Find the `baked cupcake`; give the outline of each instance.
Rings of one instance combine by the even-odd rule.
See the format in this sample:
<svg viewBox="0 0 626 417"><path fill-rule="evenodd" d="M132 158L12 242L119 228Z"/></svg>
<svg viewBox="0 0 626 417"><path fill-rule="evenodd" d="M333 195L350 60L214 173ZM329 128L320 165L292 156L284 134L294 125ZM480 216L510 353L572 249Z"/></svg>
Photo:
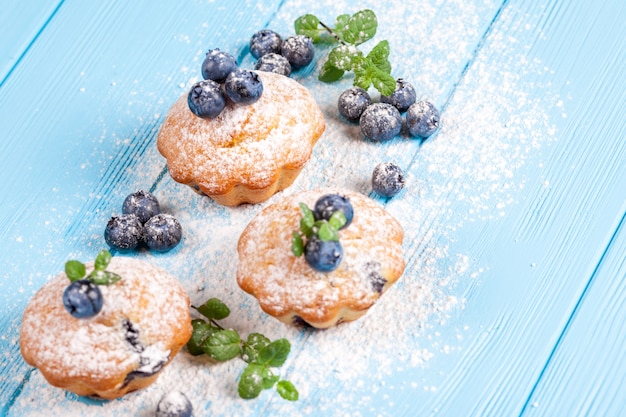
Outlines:
<svg viewBox="0 0 626 417"><path fill-rule="evenodd" d="M339 323L355 320L362 316L402 274L405 266L402 248L403 230L400 224L377 203L370 198L354 192L332 189L312 190L288 196L262 210L247 226L240 237L238 244L239 262L237 272L237 282L242 289L257 298L262 310L286 323L304 323L317 328L329 328ZM324 253L307 253L308 245L317 238L314 234L304 238L307 242L302 257L293 248L294 241L300 239L299 232L303 215L302 202L315 215L316 227L331 217L333 204L325 204L332 200L339 201L339 206L347 206L337 232L338 242ZM328 263L323 265L325 255Z"/></svg>
<svg viewBox="0 0 626 417"><path fill-rule="evenodd" d="M158 135L158 150L166 158L169 173L175 181L188 185L198 192L206 195L223 205L233 206L245 203L256 203L266 200L275 193L291 185L311 155L313 146L326 128L322 113L310 92L293 79L275 73L259 71L255 72L262 81L262 95L253 104L235 104L230 101L219 114L212 118L200 118L189 109L187 93L172 105Z"/></svg>
<svg viewBox="0 0 626 417"><path fill-rule="evenodd" d="M167 365L189 339L192 331L188 296L178 280L165 271L146 262L131 258L115 257L110 260L106 270L119 276L119 280L109 285L82 285L88 292L97 286L101 299L90 293L85 307L92 312L91 316L83 314L85 310L70 308L67 291L70 281L66 273L62 273L46 283L35 295L24 312L20 334L20 346L22 355L27 363L37 368L50 384L82 396L95 396L107 399L117 398L131 391L146 387L156 380L160 370ZM86 264L86 272L94 270L94 264Z"/></svg>

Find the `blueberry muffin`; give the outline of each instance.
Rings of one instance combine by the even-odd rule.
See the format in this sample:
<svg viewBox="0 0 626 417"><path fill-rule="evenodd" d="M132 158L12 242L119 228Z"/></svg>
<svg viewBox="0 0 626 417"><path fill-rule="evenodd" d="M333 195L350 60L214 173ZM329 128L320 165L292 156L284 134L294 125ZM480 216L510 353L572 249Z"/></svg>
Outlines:
<svg viewBox="0 0 626 417"><path fill-rule="evenodd" d="M243 290L257 298L262 310L286 323L303 323L318 328L326 328L361 317L403 273L405 264L402 250L403 230L400 224L374 200L354 192L330 189L303 192L288 196L262 210L246 227L238 242L239 261L237 271L238 284ZM342 247L341 261L327 273L310 265L308 256L296 256L292 249L293 232L299 229L302 216L300 203L305 203L309 207L315 207L317 202L330 195L349 201L352 211L347 217L352 217L338 231L338 241ZM316 219L323 216L316 207Z"/></svg>
<svg viewBox="0 0 626 417"><path fill-rule="evenodd" d="M127 393L147 386L156 380L160 370L168 364L189 339L192 331L188 296L179 281L167 272L146 262L131 258L113 257L107 269L119 275L121 279L113 284L99 286L102 298L102 305L97 314L88 318L75 318L64 306L64 293L70 282L66 273L62 273L46 283L35 295L24 312L20 334L20 346L22 355L27 363L37 368L49 383L82 396L95 396L107 399L117 398ZM94 268L92 263L86 265L88 271Z"/></svg>
<svg viewBox="0 0 626 417"><path fill-rule="evenodd" d="M313 147L326 128L322 113L310 92L293 79L275 73L258 71L263 87L262 95L254 103L242 105L229 102L217 116L210 118L200 118L190 110L187 93L172 105L158 135L158 150L167 160L168 172L175 181L188 185L198 192L207 195L221 205L233 206L245 203L256 203L266 200L275 193L291 185L311 155Z"/></svg>

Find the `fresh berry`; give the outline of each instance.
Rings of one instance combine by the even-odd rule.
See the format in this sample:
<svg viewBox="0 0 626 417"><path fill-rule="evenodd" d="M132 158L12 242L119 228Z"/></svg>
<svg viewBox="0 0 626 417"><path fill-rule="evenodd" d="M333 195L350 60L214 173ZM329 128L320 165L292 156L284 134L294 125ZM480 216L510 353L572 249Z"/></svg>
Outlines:
<svg viewBox="0 0 626 417"><path fill-rule="evenodd" d="M217 82L210 80L202 80L193 85L188 95L188 105L190 110L197 116L206 119L211 119L218 116L226 106L226 99L219 84Z"/></svg>
<svg viewBox="0 0 626 417"><path fill-rule="evenodd" d="M212 80L221 83L225 80L229 73L235 70L238 66L236 59L230 54L222 51L218 48L208 51L202 65L201 71L202 75L205 80Z"/></svg>
<svg viewBox="0 0 626 417"><path fill-rule="evenodd" d="M351 223L354 214L352 205L347 197L337 194L328 194L321 197L316 201L313 212L316 220L329 220L332 215L336 211L342 211L346 219L346 223L340 228L345 228Z"/></svg>
<svg viewBox="0 0 626 417"><path fill-rule="evenodd" d="M103 298L99 286L87 279L82 279L73 282L66 288L63 294L63 304L67 311L75 318L86 318L93 317L101 311L103 304Z"/></svg>
<svg viewBox="0 0 626 417"><path fill-rule="evenodd" d="M397 165L390 162L378 164L373 171L372 178L372 186L375 192L385 197L391 197L396 195L404 188L405 182L405 177L401 168Z"/></svg>
<svg viewBox="0 0 626 417"><path fill-rule="evenodd" d="M158 201L154 195L148 192L140 190L127 196L123 203L122 212L125 214L135 214L139 219L142 224L155 215L160 213L160 207Z"/></svg>
<svg viewBox="0 0 626 417"><path fill-rule="evenodd" d="M410 134L416 137L427 138L438 130L440 123L440 116L439 112L434 105L427 101L419 101L410 106L406 114L406 121Z"/></svg>
<svg viewBox="0 0 626 417"><path fill-rule="evenodd" d="M312 235L307 241L304 250L304 255L307 262L311 267L321 272L330 272L336 269L340 263L343 256L343 250L339 241L330 240L326 241L321 240L317 235Z"/></svg>
<svg viewBox="0 0 626 417"><path fill-rule="evenodd" d="M300 68L305 66L312 62L314 54L313 44L311 38L303 35L296 35L286 38L282 45L281 54L287 58L291 65L295 68Z"/></svg>
<svg viewBox="0 0 626 417"><path fill-rule="evenodd" d="M398 109L390 104L384 103L374 103L365 109L359 120L361 133L367 138L374 141L387 141L399 134L402 126L402 118Z"/></svg>
<svg viewBox="0 0 626 417"><path fill-rule="evenodd" d="M389 96L381 96L381 102L390 104L396 107L401 113L406 111L411 105L415 103L416 99L416 93L414 87L404 79L400 78L396 80L396 88L394 92Z"/></svg>
<svg viewBox="0 0 626 417"><path fill-rule="evenodd" d="M359 87L351 87L340 94L338 101L338 109L340 114L348 120L352 122L358 121L364 111L371 103L371 98L367 92L367 91Z"/></svg>
<svg viewBox="0 0 626 417"><path fill-rule="evenodd" d="M252 71L243 69L237 69L229 74L224 83L224 90L227 96L234 102L238 104L251 104L255 102L261 97L263 90L263 86L262 81L258 74Z"/></svg>
<svg viewBox="0 0 626 417"><path fill-rule="evenodd" d="M250 53L257 59L267 54L272 53L281 54L282 37L279 34L269 29L264 29L255 33L252 37L250 43Z"/></svg>
<svg viewBox="0 0 626 417"><path fill-rule="evenodd" d="M148 220L144 226L144 239L149 248L161 252L169 251L177 245L181 241L182 235L182 227L176 218L168 214L161 213L156 215Z"/></svg>
<svg viewBox="0 0 626 417"><path fill-rule="evenodd" d="M107 223L104 234L105 241L112 249L116 249L122 251L126 251L134 249L141 242L143 234L143 226L138 217L134 214L122 214L122 215L112 217Z"/></svg>
<svg viewBox="0 0 626 417"><path fill-rule="evenodd" d="M255 69L258 70L268 72L272 72L286 76L289 76L291 72L291 66L288 60L283 56L279 54L275 53L267 53L259 58L255 65Z"/></svg>
<svg viewBox="0 0 626 417"><path fill-rule="evenodd" d="M188 398L180 391L173 391L164 395L159 402L157 407L155 417L191 417L192 413L192 406Z"/></svg>

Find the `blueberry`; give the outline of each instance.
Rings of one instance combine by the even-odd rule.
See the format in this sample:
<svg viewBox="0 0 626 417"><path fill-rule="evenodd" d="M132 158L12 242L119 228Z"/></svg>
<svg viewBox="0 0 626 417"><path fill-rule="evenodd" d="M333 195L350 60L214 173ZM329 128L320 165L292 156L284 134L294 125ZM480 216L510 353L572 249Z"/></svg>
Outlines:
<svg viewBox="0 0 626 417"><path fill-rule="evenodd" d="M155 215L160 213L160 207L158 201L154 195L148 192L140 190L127 196L123 203L122 212L125 214L135 214L139 219L142 224Z"/></svg>
<svg viewBox="0 0 626 417"><path fill-rule="evenodd" d="M201 71L202 75L205 80L212 80L221 83L225 80L229 73L235 70L238 66L236 59L230 54L222 51L218 48L208 51L202 65Z"/></svg>
<svg viewBox="0 0 626 417"><path fill-rule="evenodd" d="M396 80L396 88L394 92L389 96L381 96L381 102L390 104L396 107L401 113L406 111L411 105L415 103L416 99L416 93L414 87L404 79L400 78Z"/></svg>
<svg viewBox="0 0 626 417"><path fill-rule="evenodd" d="M359 87L351 87L340 94L338 101L338 109L340 114L348 120L352 122L358 121L364 111L371 103L371 98L367 92L367 91Z"/></svg>
<svg viewBox="0 0 626 417"><path fill-rule="evenodd" d="M286 38L282 45L281 54L287 58L291 65L295 68L300 68L305 66L312 62L314 54L313 44L311 38L303 35L296 35Z"/></svg>
<svg viewBox="0 0 626 417"><path fill-rule="evenodd" d="M427 101L419 101L410 106L406 114L406 120L409 131L414 137L426 138L430 136L438 130L440 123L440 116L439 112L434 105Z"/></svg>
<svg viewBox="0 0 626 417"><path fill-rule="evenodd" d="M188 95L188 105L190 110L197 116L206 119L216 118L226 106L226 99L219 84L217 82L210 80L204 80L198 82L192 86Z"/></svg>
<svg viewBox="0 0 626 417"><path fill-rule="evenodd" d="M138 217L134 214L122 214L122 215L112 217L107 223L104 234L105 241L112 249L116 249L122 251L132 250L141 242L143 235L143 226Z"/></svg>
<svg viewBox="0 0 626 417"><path fill-rule="evenodd" d="M180 391L173 391L164 395L159 402L157 407L155 417L191 417L192 413L192 406L188 398Z"/></svg>
<svg viewBox="0 0 626 417"><path fill-rule="evenodd" d="M281 54L282 39L280 35L272 30L268 29L264 29L255 33L252 37L250 43L250 53L257 59L267 54L272 53Z"/></svg>
<svg viewBox="0 0 626 417"><path fill-rule="evenodd" d="M367 138L374 141L387 141L399 134L402 126L402 118L398 109L390 104L384 103L374 103L366 108L360 118L360 129L362 134Z"/></svg>
<svg viewBox="0 0 626 417"><path fill-rule="evenodd" d="M372 186L375 191L382 196L387 197L391 197L396 195L404 188L405 182L405 177L401 168L397 165L390 162L378 164L373 171L372 178Z"/></svg>
<svg viewBox="0 0 626 417"><path fill-rule="evenodd" d="M314 205L314 216L316 220L328 220L335 211L342 211L346 218L346 222L342 228L346 227L351 223L354 214L352 206L348 197L337 194L328 194L319 198Z"/></svg>
<svg viewBox="0 0 626 417"><path fill-rule="evenodd" d="M289 76L291 72L291 66L288 60L283 56L279 54L273 53L269 53L262 56L258 60L255 65L255 69L258 70L268 72L272 72L286 76Z"/></svg>
<svg viewBox="0 0 626 417"><path fill-rule="evenodd" d="M234 102L238 104L251 104L255 102L261 97L263 90L263 86L262 81L258 74L252 71L243 69L237 69L229 74L224 83L224 89L227 96Z"/></svg>
<svg viewBox="0 0 626 417"><path fill-rule="evenodd" d="M164 252L172 249L181 241L182 235L182 227L176 218L168 214L161 213L156 215L148 220L144 226L144 239L149 248L160 252Z"/></svg>
<svg viewBox="0 0 626 417"><path fill-rule="evenodd" d="M75 318L87 318L92 317L99 313L103 306L103 301L102 294L98 286L92 282L86 279L82 279L73 282L66 288L63 294L63 304L67 311Z"/></svg>
<svg viewBox="0 0 626 417"><path fill-rule="evenodd" d="M321 272L330 272L336 269L339 265L343 256L343 250L339 241L323 241L316 235L312 235L307 241L304 250L304 255L307 262L311 267Z"/></svg>

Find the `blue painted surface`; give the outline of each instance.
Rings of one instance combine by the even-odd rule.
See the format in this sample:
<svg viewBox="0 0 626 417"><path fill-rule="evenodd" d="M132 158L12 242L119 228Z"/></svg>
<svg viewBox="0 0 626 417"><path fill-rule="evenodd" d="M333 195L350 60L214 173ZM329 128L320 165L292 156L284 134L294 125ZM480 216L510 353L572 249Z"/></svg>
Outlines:
<svg viewBox="0 0 626 417"><path fill-rule="evenodd" d="M139 188L152 189L186 228L182 246L167 254L135 253L179 276L195 302L214 294L233 304L239 316L230 325L291 339L294 348L284 373L301 387L301 399L292 405L269 393L250 403L230 396L241 367L191 363L176 369L198 369L197 379L215 383L202 392L188 381L197 415L333 415L557 416L586 415L624 415L624 318L626 174L626 4L610 0L599 6L583 0L421 2L419 7L398 2L306 2L285 0L262 3L238 1L132 2L8 2L2 14L0 120L2 182L0 186L0 264L0 404L3 415L48 415L151 414L157 391L179 386L177 375L165 372L154 387L119 401L98 405L76 398L50 386L20 358L18 338L21 313L32 294L70 258L91 259L104 245L102 234L107 218L119 211L124 196ZM260 313L255 302L239 293L234 281L236 238L247 222L263 205L231 209L220 207L171 180L156 149L156 133L170 105L196 78L205 49L219 47L240 57L243 67L253 65L245 49L251 33L266 26L288 35L297 16L310 12L326 19L370 6L380 18L377 39L390 39L394 75L412 80L420 97L432 100L443 112L443 130L423 143L402 135L386 144L371 144L360 139L357 127L338 119L334 101L351 80L325 85L316 80L316 63L292 75L311 90L325 114L328 127L305 170L288 192L327 185L355 189L378 199L404 225L407 268L403 278L364 319L328 332L311 332L285 327ZM408 172L408 189L388 202L372 194L367 180L374 166L383 159L395 160ZM209 374L223 376L217 384Z"/></svg>

